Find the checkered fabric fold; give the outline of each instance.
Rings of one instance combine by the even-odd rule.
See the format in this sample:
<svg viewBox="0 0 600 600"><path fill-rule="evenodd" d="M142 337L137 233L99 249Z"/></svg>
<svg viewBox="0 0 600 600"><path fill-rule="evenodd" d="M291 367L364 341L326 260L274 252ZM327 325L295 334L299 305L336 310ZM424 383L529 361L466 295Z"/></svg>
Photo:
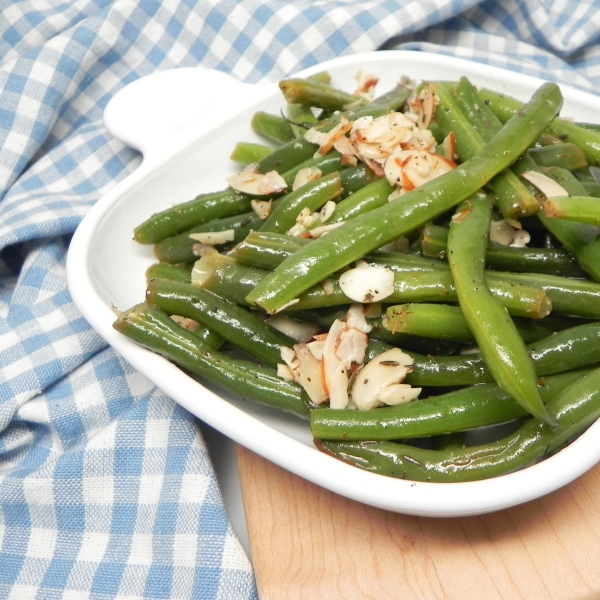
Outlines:
<svg viewBox="0 0 600 600"><path fill-rule="evenodd" d="M26 599L87 598L251 599L257 596L251 565L231 527L197 421L123 361L81 317L68 294L64 263L70 236L92 204L139 165L140 156L107 133L101 118L108 99L127 83L158 70L197 65L222 70L248 82L277 79L318 62L346 54L401 47L450 54L556 80L593 92L600 82L600 3L571 1L381 0L71 0L4 0L0 12L0 598Z"/></svg>

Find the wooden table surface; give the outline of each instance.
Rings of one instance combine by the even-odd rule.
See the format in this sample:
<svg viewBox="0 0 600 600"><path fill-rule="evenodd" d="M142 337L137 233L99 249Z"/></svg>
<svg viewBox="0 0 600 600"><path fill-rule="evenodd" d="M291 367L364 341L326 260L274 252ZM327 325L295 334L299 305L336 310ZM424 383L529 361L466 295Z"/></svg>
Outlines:
<svg viewBox="0 0 600 600"><path fill-rule="evenodd" d="M600 465L567 486L538 500L507 510L477 517L437 519L402 515L366 506L321 488L286 471L238 445L236 452L253 562L261 600L422 600L521 600L600 600Z"/></svg>

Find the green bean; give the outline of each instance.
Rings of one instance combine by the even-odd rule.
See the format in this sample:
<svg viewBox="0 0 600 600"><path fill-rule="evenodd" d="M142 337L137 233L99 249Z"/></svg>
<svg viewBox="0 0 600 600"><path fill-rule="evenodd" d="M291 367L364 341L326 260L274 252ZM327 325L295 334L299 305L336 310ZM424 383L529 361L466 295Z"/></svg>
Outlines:
<svg viewBox="0 0 600 600"><path fill-rule="evenodd" d="M472 343L476 341L472 331L459 306L443 304L409 303L410 304L395 305L387 308L382 324L385 329L395 333L403 333L463 343ZM540 340L555 332L575 325L572 319L549 317L537 320L526 318L513 317L513 321L521 338L526 343Z"/></svg>
<svg viewBox="0 0 600 600"><path fill-rule="evenodd" d="M588 426L600 416L600 368L579 378L546 404L548 413L556 425L552 427L536 419L529 419L514 433L498 441L476 446L446 451L429 450L391 442L351 442L323 441L317 442L317 447L351 464L376 473L412 480L438 482L452 482L478 480L501 475L529 465L533 462L555 451Z"/></svg>
<svg viewBox="0 0 600 600"><path fill-rule="evenodd" d="M321 119L314 127L321 131L328 131L338 124L343 117L350 121L354 121L365 116L371 116L374 118L388 114L389 112L401 109L405 104L412 92L412 87L401 81L393 88L387 92L377 97L370 103L359 107L336 113L329 118Z"/></svg>
<svg viewBox="0 0 600 600"><path fill-rule="evenodd" d="M419 303L407 303L409 304L395 305L387 308L383 322L383 327L394 333L404 333L464 343L471 343L475 341L473 334L459 307L454 305Z"/></svg>
<svg viewBox="0 0 600 600"><path fill-rule="evenodd" d="M527 350L535 366L537 376L541 377L583 367L600 362L600 322L592 322L583 324L554 333L546 338L527 345ZM430 357L419 355L413 352L408 352L413 358L413 370L406 378L406 382L414 386L439 387L458 385L463 386L491 382L493 379L479 353L456 356L440 356Z"/></svg>
<svg viewBox="0 0 600 600"><path fill-rule="evenodd" d="M488 271L486 276L489 281L500 281L507 285L518 283L535 287L544 290L552 306L552 310L557 314L596 319L600 317L600 284L587 280L581 280L541 273L492 272Z"/></svg>
<svg viewBox="0 0 600 600"><path fill-rule="evenodd" d="M155 244L155 255L161 261L171 263L187 262L197 258L194 248L197 243L194 239L190 238L190 234L223 231L230 229L234 231L234 243L239 243L253 230L264 227L266 221L262 219L253 211L221 219L216 219L193 227L177 235L169 236ZM277 213L277 207L281 201L288 203L301 203L306 199L309 203L315 200L315 196L312 195L315 189L303 186L295 191L279 199L273 201L273 213ZM320 183L313 182L313 186L318 189L316 199L320 198L319 193L335 193L342 189L342 184L338 175L334 172L319 179ZM328 171L339 161L325 161L324 170ZM359 173L359 179L366 176ZM288 216L291 223L291 215Z"/></svg>
<svg viewBox="0 0 600 600"><path fill-rule="evenodd" d="M237 245L232 254L239 263L243 265L260 269L272 270L297 250L311 241L310 239L302 237L296 237L289 235L258 231L253 231L248 234L244 240Z"/></svg>
<svg viewBox="0 0 600 600"><path fill-rule="evenodd" d="M197 284L241 305L249 305L246 294L269 275L264 270L243 266L230 258L213 254L204 257L196 263L203 274L203 282ZM388 303L409 302L453 302L457 300L453 279L449 270L426 271L414 270L394 271L394 292L384 300ZM551 304L545 292L539 288L513 282L505 282L490 272L486 277L492 292L513 315L538 319L546 316L551 311ZM342 291L335 276L327 279L330 289L326 290L324 283L319 283L308 290L284 310L289 311L346 305L352 302Z"/></svg>
<svg viewBox="0 0 600 600"><path fill-rule="evenodd" d="M596 226L559 219L551 219L546 217L543 211L538 211L537 217L547 230L566 248L576 257L580 265L594 281L600 282L600 231ZM554 168L544 169L544 173L554 179L564 187L569 194L578 195L586 195L587 193L581 182L577 181L573 174L566 170Z"/></svg>
<svg viewBox="0 0 600 600"><path fill-rule="evenodd" d="M542 207L545 215L549 218L557 218L600 226L600 200L587 196L565 196L563 197L554 197L548 198L542 202Z"/></svg>
<svg viewBox="0 0 600 600"><path fill-rule="evenodd" d="M387 93L377 98L373 102L361 107L341 112L328 119L321 121L315 125L320 130L329 132L344 116L351 122L363 116L370 116L377 117L403 106L410 93L410 89L405 85L401 83ZM303 137L299 137L276 149L258 163L259 173L265 173L272 170L282 173L290 169L313 156L318 149L317 145L306 141Z"/></svg>
<svg viewBox="0 0 600 600"><path fill-rule="evenodd" d="M233 303L211 292L186 283L182 283L161 279L153 279L148 284L146 295L146 302L159 308L169 314L180 315L194 320L217 333L232 344L270 366L275 367L281 362L281 346L292 346L295 342L252 313Z"/></svg>
<svg viewBox="0 0 600 600"><path fill-rule="evenodd" d="M343 199L347 199L362 189L366 186L379 180L372 169L364 164L360 164L355 167L349 167L341 170L340 175L342 190L340 198L340 203Z"/></svg>
<svg viewBox="0 0 600 600"><path fill-rule="evenodd" d="M448 241L448 261L454 280L458 299L462 312L472 331L485 362L497 383L525 408L531 414L547 423L552 423L537 389L535 368L527 352L525 345L507 311L491 293L485 280L485 253L491 220L493 201L490 197L476 195L458 207L450 226Z"/></svg>
<svg viewBox="0 0 600 600"><path fill-rule="evenodd" d="M586 273L581 268L571 253L561 248L526 248L504 246L489 240L486 252L486 267L500 271L523 272L534 272L567 277L585 277ZM448 229L429 223L422 228L420 241L420 245L424 256L434 258L445 259L447 251L447 243Z"/></svg>
<svg viewBox="0 0 600 600"><path fill-rule="evenodd" d="M233 217L247 213L251 210L252 196L236 192L230 188L219 192L200 195L193 200L175 205L153 215L134 229L134 239L140 243L157 243L181 233L187 233L190 229L207 224L210 230L210 223L223 218ZM292 185L299 170L304 168L315 167L319 169L322 176L342 169L341 155L336 152L330 152L327 156L317 157L311 157L287 170L282 175L288 186ZM273 196L265 196L266 200Z"/></svg>
<svg viewBox="0 0 600 600"><path fill-rule="evenodd" d="M307 208L312 212L321 208L325 203L338 197L342 192L340 174L335 172L308 183L289 193L280 200L267 218L261 225L260 230L266 232L285 233L295 224L296 220L302 209Z"/></svg>
<svg viewBox="0 0 600 600"><path fill-rule="evenodd" d="M554 297L559 313L589 318L597 318L600 314L600 288L594 283L560 277L525 274L519 279L517 274L486 271L486 280L493 292L503 303L512 315L537 319L544 318L553 307L552 301ZM457 298L451 273L444 262L400 253L376 251L362 258L369 264L389 269L395 272L395 292L384 302L455 302ZM253 231L236 249L233 255L241 264L259 269L273 269L285 259L310 242L305 239ZM330 297L329 305L344 304L348 302L338 289L336 277L330 277L334 292ZM320 306L327 306L327 299L317 299L324 294L320 283L310 290L311 298ZM256 286L268 273L256 272L253 282ZM291 305L291 309L300 308L306 300L306 295L297 304ZM518 289L512 286L519 284Z"/></svg>
<svg viewBox="0 0 600 600"><path fill-rule="evenodd" d="M291 169L300 163L313 157L315 153L318 149L317 145L307 141L302 137L292 139L292 140L275 149L273 152L262 159L257 163L258 173L266 173L274 170L279 173L283 173Z"/></svg>
<svg viewBox="0 0 600 600"><path fill-rule="evenodd" d="M548 133L543 133L538 139L536 143L539 146L549 146L559 144L563 144L563 141L557 137ZM493 116L497 119L497 117Z"/></svg>
<svg viewBox="0 0 600 600"><path fill-rule="evenodd" d="M231 257L215 253L206 255L196 262L192 271L192 281L193 285L211 292L241 306L249 306L245 298L249 290L254 288L265 276L266 272L264 270L245 266L240 264Z"/></svg>
<svg viewBox="0 0 600 600"><path fill-rule="evenodd" d="M600 133L583 128L567 120L559 119L555 119L550 126L550 131L556 135L565 142L571 142L581 149L584 153L589 165L600 166Z"/></svg>
<svg viewBox="0 0 600 600"><path fill-rule="evenodd" d="M189 329L195 336L200 338L205 344L215 349L219 349L223 345L225 340L217 333L207 328L200 325L196 326L192 323L187 325ZM172 317L175 319L177 316Z"/></svg>
<svg viewBox="0 0 600 600"><path fill-rule="evenodd" d="M338 203L328 223L334 223L348 220L361 215L373 209L384 205L388 202L388 198L394 188L385 178L379 178L368 183L362 188L357 190L351 195Z"/></svg>
<svg viewBox="0 0 600 600"><path fill-rule="evenodd" d="M342 157L338 152L333 151L323 156L312 156L308 159L300 163L283 173L282 176L288 185L288 186L292 186L299 171L308 168L315 168L319 170L322 176L338 171L344 170L344 166L342 163Z"/></svg>
<svg viewBox="0 0 600 600"><path fill-rule="evenodd" d="M427 338L415 335L400 333L394 333L384 328L381 316L369 316L367 318L372 329L369 333L369 342L385 342L390 347L395 346L421 354L430 355L455 355L460 348L459 344L435 338ZM347 318L347 307L332 307L310 310L294 310L292 316L298 320L316 324L324 328L329 329L335 320ZM370 357L381 353L387 349L379 346Z"/></svg>
<svg viewBox="0 0 600 600"><path fill-rule="evenodd" d="M485 103L501 122L505 122L518 111L523 107L523 102L505 94L481 87L478 90L479 95ZM551 132L548 132L552 135L555 135Z"/></svg>
<svg viewBox="0 0 600 600"><path fill-rule="evenodd" d="M287 117L295 137L302 137L310 127L314 126L318 121L311 108L300 104L296 104L288 103L286 109Z"/></svg>
<svg viewBox="0 0 600 600"><path fill-rule="evenodd" d="M544 84L524 109L504 127L482 151L452 171L428 182L405 194L400 202L392 202L371 211L358 220L351 220L296 252L280 265L249 294L248 301L272 313L282 308L311 286L365 254L380 247L402 235L417 229L425 223L432 220L474 193L495 175L506 168L531 145L558 111L561 104L560 90L553 84Z"/></svg>
<svg viewBox="0 0 600 600"><path fill-rule="evenodd" d="M310 107L299 104L287 102L286 113L292 129L296 137L303 136L306 130L318 122L317 118ZM326 73L319 73L307 78L310 80L325 84L329 84L332 78Z"/></svg>
<svg viewBox="0 0 600 600"><path fill-rule="evenodd" d="M206 345L216 350L222 346L225 340L217 333L195 321L187 318L182 315L171 315L171 319L179 325L184 328L202 341Z"/></svg>
<svg viewBox="0 0 600 600"><path fill-rule="evenodd" d="M450 271L434 270L436 271L394 272L394 292L385 299L386 303L435 302L458 302L458 296L454 280ZM495 273L487 272L485 277L487 285L493 294L512 315L537 319L543 318L549 314L552 308L552 304L546 292L539 288L528 285L523 285L515 287L517 283L505 281Z"/></svg>
<svg viewBox="0 0 600 600"><path fill-rule="evenodd" d="M397 347L420 354L442 356L456 355L460 349L461 345L457 342L445 340L438 338L428 338L416 335L390 332L381 325L382 318L380 317L368 321L374 327L369 334L369 341L385 343L390 347ZM381 354L384 350L377 351L377 354ZM369 360L373 358L371 355Z"/></svg>
<svg viewBox="0 0 600 600"><path fill-rule="evenodd" d="M544 290L552 305L552 309L555 314L568 315L585 318L596 319L600 318L600 284L596 282L542 274L530 273L504 273L496 274L507 286L513 283L531 286Z"/></svg>
<svg viewBox="0 0 600 600"><path fill-rule="evenodd" d="M431 259L421 256L399 252L379 250L364 256L363 261L370 265L389 269L396 273L421 272L426 273L430 273L434 271L441 272L439 271L447 272L448 268L446 263L435 259Z"/></svg>
<svg viewBox="0 0 600 600"><path fill-rule="evenodd" d="M590 131L592 131L600 133L600 124L594 123L580 122L575 123L580 127Z"/></svg>
<svg viewBox="0 0 600 600"><path fill-rule="evenodd" d="M453 89L455 95L464 105L469 114L472 125L485 141L489 142L495 134L499 132L503 124L483 100L480 95L477 88L465 77L461 77ZM527 151L519 157L511 167L512 172L520 177L524 172L534 170L540 170L536 163ZM523 184L536 198L539 192L528 180L522 180ZM537 142L539 145L541 139L549 134L546 132L539 136ZM555 140L561 143L560 140Z"/></svg>
<svg viewBox="0 0 600 600"><path fill-rule="evenodd" d="M580 148L585 154L588 164L600 166L600 133L585 128L567 120L555 118L549 127L549 133L553 134L564 142L571 142ZM520 101L500 93L494 92L488 89L480 89L479 94L494 113L503 123L511 117L524 106Z"/></svg>
<svg viewBox="0 0 600 600"><path fill-rule="evenodd" d="M447 252L447 243L448 231L447 227L440 226L433 223L426 223L421 229L419 241L422 255L426 257L445 261Z"/></svg>
<svg viewBox="0 0 600 600"><path fill-rule="evenodd" d="M582 183L589 182L599 182L595 175L598 171L598 167L592 167L588 166L583 168L573 171L573 175Z"/></svg>
<svg viewBox="0 0 600 600"><path fill-rule="evenodd" d="M586 181L581 183L589 196L596 198L600 198L600 182L590 182Z"/></svg>
<svg viewBox="0 0 600 600"><path fill-rule="evenodd" d="M134 238L138 243L147 244L154 244L188 229L192 227L204 224L210 224L213 220L235 216L250 211L252 197L229 189L219 192L206 194L202 194L190 201L182 203L155 214L134 229Z"/></svg>
<svg viewBox="0 0 600 600"><path fill-rule="evenodd" d="M203 257L196 264L193 271L196 275L194 279L194 285L210 291L241 306L250 306L245 297L258 283L268 275L267 271L242 265L230 257L214 254L210 254ZM331 291L325 289L324 284L318 284L303 294L295 303L285 308L285 312L337 306L348 306L352 301L343 294L336 278L330 279Z"/></svg>
<svg viewBox="0 0 600 600"><path fill-rule="evenodd" d="M189 283L192 265L177 265L159 262L151 265L146 271L146 280L148 281L154 278L158 278L167 279L184 283L185 282Z"/></svg>
<svg viewBox="0 0 600 600"><path fill-rule="evenodd" d="M552 314L542 319L521 318L513 316L512 319L520 335L526 344L530 344L547 338L557 332L572 328L579 325L588 323L588 320L561 315L554 316Z"/></svg>
<svg viewBox="0 0 600 600"><path fill-rule="evenodd" d="M433 447L438 450L449 450L467 447L466 438L467 434L461 431L432 437L431 440Z"/></svg>
<svg viewBox="0 0 600 600"><path fill-rule="evenodd" d="M230 156L230 160L244 165L248 165L257 162L272 152L273 148L265 145L246 142L238 142L235 146Z"/></svg>
<svg viewBox="0 0 600 600"><path fill-rule="evenodd" d="M310 414L301 398L301 389L297 384L282 380L273 369L257 365L251 362L232 358L212 349L191 333L178 325L167 315L158 309L145 305L137 305L120 315L113 325L115 329L139 344L167 358L186 370L222 387L239 396L307 418Z"/></svg>
<svg viewBox="0 0 600 600"><path fill-rule="evenodd" d="M310 75L306 78L309 80L314 81L325 84L330 84L332 79L330 73L326 71L321 71Z"/></svg>
<svg viewBox="0 0 600 600"><path fill-rule="evenodd" d="M596 281L600 281L600 236L596 236L593 231L584 225L565 221L547 219L542 211L538 211L537 216L546 229L569 251L574 255L582 268ZM578 183L573 175L567 170L551 167L543 170L545 174L557 180L571 194L585 195L585 189ZM501 119L506 116L497 111L498 107L505 106L504 101L506 97L491 94L486 90L480 90L481 96L490 107L495 107L499 120L494 122L491 116L492 129L501 127ZM519 169L541 170L532 159L531 163L528 167L526 160L532 158L527 154L520 161L522 165ZM522 105L514 100L518 106L514 109L514 105L507 110L509 114L516 114ZM587 153L585 157L589 160Z"/></svg>
<svg viewBox="0 0 600 600"><path fill-rule="evenodd" d="M306 238L259 231L253 231L235 248L233 255L240 263L252 267L272 270L292 254L312 240ZM439 261L424 258L403 253L384 251L375 251L362 258L367 263L388 268L396 272L443 270L447 270L447 266Z"/></svg>
<svg viewBox="0 0 600 600"><path fill-rule="evenodd" d="M483 148L486 143L484 139L472 125L470 106L464 106L465 110L459 105L448 86L440 83L433 83L432 88L440 102L436 110L436 121L442 128L446 135L453 131L455 138L455 150L461 162L465 162ZM539 206L535 197L517 176L509 170L500 173L489 182L488 186L496 194L498 207L504 216L508 218L513 218L536 213Z"/></svg>
<svg viewBox="0 0 600 600"><path fill-rule="evenodd" d="M478 93L477 89L467 77L461 77L458 81L449 83L446 85L458 103L467 115L470 123L475 131L486 141L489 141L499 129L497 125L497 119L482 101Z"/></svg>
<svg viewBox="0 0 600 600"><path fill-rule="evenodd" d="M435 139L438 146L438 150L440 150L440 146L442 145L445 138L444 132L437 122L436 122L434 117L430 123L428 127ZM449 158L451 157L446 157Z"/></svg>
<svg viewBox="0 0 600 600"><path fill-rule="evenodd" d="M587 195L583 184L575 175L575 174L564 168L553 166L548 167L542 167L540 168L543 173L561 185L567 191L569 195Z"/></svg>
<svg viewBox="0 0 600 600"><path fill-rule="evenodd" d="M374 174L368 167L363 173L362 169L345 169L340 172L343 191L340 199L337 203L332 214L325 223L319 220L306 228L308 232L318 227L344 221L362 214L387 203L389 195L393 190L393 186L389 184L385 178L375 178ZM349 178L346 173L351 174Z"/></svg>
<svg viewBox="0 0 600 600"><path fill-rule="evenodd" d="M160 241L154 247L154 254L159 261L174 264L195 261L198 257L195 248L199 245L197 241L190 237L190 234L214 232L233 230L234 234L234 243L239 243L247 236L250 231L259 227L264 221L253 211L222 219L218 219L193 227L187 231Z"/></svg>
<svg viewBox="0 0 600 600"><path fill-rule="evenodd" d="M451 392L395 406L383 407L368 411L322 408L311 413L311 430L315 438L332 440L365 441L393 440L426 437L458 432L508 422L527 415L527 411L506 392L495 383L475 385ZM545 377L538 382L538 388L543 401L547 403L584 374L589 373L591 369L582 369Z"/></svg>
<svg viewBox="0 0 600 600"><path fill-rule="evenodd" d="M478 91L466 77L461 77L452 90L457 99L465 108L472 126L485 141L489 142L495 134L499 132L502 127L502 123L490 109L480 96ZM527 151L515 161L511 168L514 174L521 176L524 172L534 170L539 170L535 162ZM528 189L531 194L537 196L538 190L526 180L522 180L522 184ZM532 212L536 212L535 205L530 205ZM537 141L539 142L541 135Z"/></svg>
<svg viewBox="0 0 600 600"><path fill-rule="evenodd" d="M528 150L529 154L540 167L547 167L554 166L573 171L587 166L587 161L583 152L580 148L571 143L562 143L549 146L535 147Z"/></svg>
<svg viewBox="0 0 600 600"><path fill-rule="evenodd" d="M296 138L289 122L283 116L268 113L263 111L258 111L253 116L250 123L252 129L257 133L275 142L286 143Z"/></svg>
<svg viewBox="0 0 600 600"><path fill-rule="evenodd" d="M279 86L286 101L293 104L297 104L336 111L342 111L368 104L366 100L360 97L344 92L324 83L298 78L290 78L279 82Z"/></svg>

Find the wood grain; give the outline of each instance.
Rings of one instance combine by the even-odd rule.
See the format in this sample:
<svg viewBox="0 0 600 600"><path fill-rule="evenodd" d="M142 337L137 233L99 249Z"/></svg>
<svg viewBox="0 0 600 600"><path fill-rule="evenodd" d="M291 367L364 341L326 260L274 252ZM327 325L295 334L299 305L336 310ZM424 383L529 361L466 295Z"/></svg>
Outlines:
<svg viewBox="0 0 600 600"><path fill-rule="evenodd" d="M477 517L441 519L406 516L377 509L352 501L321 488L286 471L238 445L236 451L253 561L261 600L371 600L482 600L513 600L528 599L585 600L600 599L600 465L566 487L543 498L512 509Z"/></svg>

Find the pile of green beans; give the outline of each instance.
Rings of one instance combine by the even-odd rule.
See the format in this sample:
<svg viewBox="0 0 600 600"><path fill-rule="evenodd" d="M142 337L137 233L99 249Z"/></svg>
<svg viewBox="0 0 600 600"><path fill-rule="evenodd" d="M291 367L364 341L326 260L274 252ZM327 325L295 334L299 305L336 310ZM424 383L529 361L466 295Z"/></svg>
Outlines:
<svg viewBox="0 0 600 600"><path fill-rule="evenodd" d="M429 128L442 154L452 146L457 167L389 201L394 186L367 164L348 165L348 159L334 150L323 154L303 136L310 127L324 133L345 122L407 109L414 89L404 82L372 101L335 88L325 72L306 79L293 78L279 83L285 101L281 114L255 113L250 126L262 143L240 141L232 151L231 159L262 174L275 170L282 176L289 189L260 198L228 188L203 195L150 216L133 231L136 242L153 246L157 262L147 270L146 300L120 314L113 327L133 340L179 365L185 372L245 398L308 420L317 448L355 466L383 475L420 481L459 482L493 477L527 466L560 449L600 416L600 211L595 174L600 163L600 128L559 119L562 96L556 84L543 84L526 104L474 86L468 79L421 84L435 94L436 108ZM281 347L292 348L298 341L272 323L272 314L282 313L303 330L324 334L336 319L344 319L351 302L339 284L341 275L359 262L393 272L393 291L379 304L364 307L370 331L365 361L398 346L414 361L404 383L423 388L420 400L363 411L315 406L301 386L280 376ZM528 247L512 247L490 241L491 222L504 220L531 233ZM315 222L299 237L288 234L303 210L313 213L329 206L328 233L314 239ZM527 172L543 174L562 186L568 195L547 198L522 175ZM233 231L233 241L211 248L199 243L193 234ZM291 191L296 174L304 168L318 169L320 177ZM270 202L269 216L254 211L256 199ZM509 435L494 439L493 428L502 424ZM490 443L472 443L482 428Z"/></svg>

